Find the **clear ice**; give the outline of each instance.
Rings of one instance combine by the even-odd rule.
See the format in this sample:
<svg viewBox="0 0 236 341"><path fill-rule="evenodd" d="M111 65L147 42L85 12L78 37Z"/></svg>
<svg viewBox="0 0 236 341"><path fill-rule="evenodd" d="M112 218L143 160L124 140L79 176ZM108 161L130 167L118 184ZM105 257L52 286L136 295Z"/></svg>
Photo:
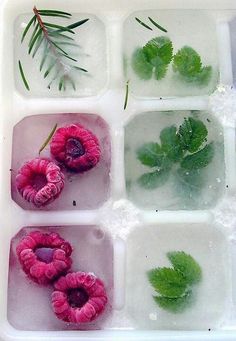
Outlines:
<svg viewBox="0 0 236 341"><path fill-rule="evenodd" d="M136 97L150 97L155 98L159 97L188 96L206 95L212 93L216 87L219 72L218 67L217 43L215 19L210 12L198 10L154 10L150 11L135 12L126 19L124 26L124 38L123 42L124 62L124 70L126 79L130 81L130 90ZM207 86L200 86L180 80L172 70L172 62L169 66L168 71L165 77L158 81L153 78L150 80L143 80L139 78L133 70L131 64L131 58L134 52L137 48L142 47L150 40L161 36L165 36L170 38L173 44L174 49L173 53L176 54L178 50L185 46L189 46L196 50L201 57L203 66L211 66L213 70L211 80ZM149 16L168 31L166 33L153 26L148 19ZM136 16L153 29L152 31L137 23Z"/></svg>
<svg viewBox="0 0 236 341"><path fill-rule="evenodd" d="M73 13L70 19L48 17L44 17L44 21L61 25L69 25L73 23L84 19L89 18L89 21L75 29L76 34L73 37L78 45L77 48L65 46L66 50L69 51L78 62L76 65L87 70L88 73L73 71L73 79L76 85L76 91L74 91L72 86L68 86L68 91L58 91L58 83L55 82L48 90L48 85L53 77L49 76L44 80L44 72L40 72L41 55L44 48L42 44L34 58L28 54L28 42L33 30L29 31L23 43L21 45L21 38L24 30L29 21L33 17L33 13L21 15L16 19L14 27L14 48L15 83L18 91L26 96L37 97L84 97L97 95L106 86L107 78L106 34L104 25L96 16L88 14L79 14ZM25 75L30 87L30 91L26 90L19 73L18 63L19 59L21 61Z"/></svg>
<svg viewBox="0 0 236 341"><path fill-rule="evenodd" d="M135 204L141 208L148 209L163 209L167 210L192 209L204 209L214 207L224 191L225 187L224 153L223 132L222 128L214 117L205 112L175 111L167 112L148 112L139 115L129 122L125 129L125 158L126 188L129 199ZM199 186L190 181L183 184L177 172L178 166L175 165L171 170L170 176L167 182L160 186L154 189L147 189L142 187L138 182L138 178L145 173L152 172L152 168L143 166L137 158L136 150L145 143L152 142L156 142L160 143L160 133L162 129L174 125L178 128L183 122L185 117L194 117L202 121L206 126L208 130L208 143L213 141L215 148L214 157L211 163L206 167L201 170L201 178L198 179L203 182L203 186L199 181Z"/></svg>
<svg viewBox="0 0 236 341"><path fill-rule="evenodd" d="M126 291L127 303L127 311L132 318L136 327L141 329L190 330L204 329L205 330L217 328L225 318L230 298L230 265L228 255L228 248L227 241L223 234L216 225L196 224L165 224L154 226L141 227L135 231L129 236L127 244L127 287ZM174 314L160 308L153 299L153 294L155 297L155 291L149 283L147 277L147 271L160 267L170 267L171 265L166 256L168 251L183 251L193 257L201 267L202 271L202 279L195 289L195 302L183 312Z"/></svg>

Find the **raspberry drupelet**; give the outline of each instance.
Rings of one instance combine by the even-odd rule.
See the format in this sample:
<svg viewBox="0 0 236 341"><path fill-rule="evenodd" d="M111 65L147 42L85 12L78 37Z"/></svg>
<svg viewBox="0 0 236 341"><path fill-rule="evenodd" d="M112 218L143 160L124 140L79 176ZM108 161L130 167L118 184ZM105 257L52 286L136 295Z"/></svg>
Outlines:
<svg viewBox="0 0 236 341"><path fill-rule="evenodd" d="M79 272L74 273L70 273L65 276L60 277L57 282L54 283L55 290L52 295L52 306L54 312L58 318L64 321L72 323L87 323L92 321L98 317L104 310L107 303L107 297L103 282L91 273Z"/></svg>
<svg viewBox="0 0 236 341"><path fill-rule="evenodd" d="M16 249L17 256L24 271L30 278L39 284L47 284L58 278L58 276L67 272L71 268L72 260L70 257L72 252L72 248L69 242L65 241L58 233L46 233L44 234L38 231L35 231L30 233L21 240Z"/></svg>
<svg viewBox="0 0 236 341"><path fill-rule="evenodd" d="M92 168L98 163L100 159L101 153L99 142L96 136L90 131L86 129L80 124L72 124L58 129L54 135L50 144L51 153L57 161L61 162L69 169L73 171L80 172L88 171Z"/></svg>
<svg viewBox="0 0 236 341"><path fill-rule="evenodd" d="M53 161L49 159L40 158L36 158L30 161L29 161L22 166L18 172L16 179L16 186L19 192L25 200L33 204L37 207L45 206L56 199L60 194L64 187L64 175L61 171L59 166L56 165Z"/></svg>

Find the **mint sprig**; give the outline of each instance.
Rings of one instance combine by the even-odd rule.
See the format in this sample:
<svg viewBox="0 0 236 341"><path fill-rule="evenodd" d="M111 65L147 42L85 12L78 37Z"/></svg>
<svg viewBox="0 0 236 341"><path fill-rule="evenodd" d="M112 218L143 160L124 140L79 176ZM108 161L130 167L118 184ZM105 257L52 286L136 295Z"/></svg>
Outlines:
<svg viewBox="0 0 236 341"><path fill-rule="evenodd" d="M148 190L154 189L165 184L169 177L172 169L178 164L180 168L176 170L176 177L178 181L182 186L187 188L190 187L197 192L199 188L205 185L199 170L208 166L213 159L214 155L214 142L207 144L208 131L204 123L198 119L190 117L185 119L178 129L174 126L167 127L162 130L160 134L160 143L155 142L146 143L137 149L137 158L144 166L152 168L152 172L143 174L138 180L139 185Z"/></svg>
<svg viewBox="0 0 236 341"><path fill-rule="evenodd" d="M156 80L162 80L166 75L169 66L173 59L173 70L180 78L183 82L195 84L200 87L208 85L212 77L212 66L203 66L202 63L201 57L196 50L189 46L185 46L178 50L178 51L174 56L173 49L173 44L169 37L165 36L159 36L148 41L146 45L135 50L131 59L131 65L134 71L140 79L147 80L151 79L153 75ZM139 20L142 25L152 30L150 27ZM160 28L158 24L156 26Z"/></svg>
<svg viewBox="0 0 236 341"><path fill-rule="evenodd" d="M131 64L133 69L140 79L147 80L152 78L153 75L156 80L160 80L165 77L168 67L173 57L173 46L171 41L167 36L157 37L152 39L143 47L135 50L132 56Z"/></svg>
<svg viewBox="0 0 236 341"><path fill-rule="evenodd" d="M202 272L201 268L191 255L187 254L182 251L175 251L173 252L169 252L167 256L171 263L174 268L159 268L150 270L147 274L150 283L158 295L153 297L155 301L160 307L173 313L179 313L183 311L190 306L193 301L193 286L197 284L201 281L202 277Z"/></svg>
<svg viewBox="0 0 236 341"><path fill-rule="evenodd" d="M202 66L202 63L200 55L193 48L188 46L185 46L179 50L176 54L173 59L173 71L179 74L185 82L194 83L198 85L208 85L209 82L212 75L212 66Z"/></svg>

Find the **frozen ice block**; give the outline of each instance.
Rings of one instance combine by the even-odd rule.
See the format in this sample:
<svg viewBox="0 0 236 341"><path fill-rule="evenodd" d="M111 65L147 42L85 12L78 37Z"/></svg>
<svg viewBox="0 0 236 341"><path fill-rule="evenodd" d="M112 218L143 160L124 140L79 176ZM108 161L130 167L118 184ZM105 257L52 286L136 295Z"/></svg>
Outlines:
<svg viewBox="0 0 236 341"><path fill-rule="evenodd" d="M99 93L105 88L107 80L107 65L105 28L103 23L94 15L83 13L73 13L69 19L65 18L42 16L43 21L52 24L67 26L84 19L89 19L86 23L74 29L75 34L71 34L66 31L60 33L74 39L74 42L62 36L61 39L54 39L57 45L63 42L59 47L67 53L72 58L77 61L66 58L61 58L62 51L53 45L49 48L50 56L56 53L62 60L61 65L66 67L65 71L66 78L68 74L74 83L69 82L66 90L59 91L59 83L57 79L48 87L51 81L57 76L59 71L54 66L49 75L45 76L46 69L51 65L47 59L40 73L40 66L45 47L44 43L41 44L34 58L32 57L36 43L30 55L28 53L28 44L35 27L31 27L22 43L21 44L22 35L28 23L34 14L32 10L32 14L22 14L16 19L14 27L14 56L15 84L18 91L26 96L37 97L80 97L93 96ZM18 62L20 59L24 73L31 91L26 90L19 72ZM83 69L87 70L87 72L71 69L69 65L74 65ZM79 46L73 46L75 42ZM46 28L50 31L50 26Z"/></svg>
<svg viewBox="0 0 236 341"><path fill-rule="evenodd" d="M136 117L126 126L125 133L125 159L126 185L128 196L137 206L146 209L164 209L168 210L183 209L204 209L215 206L225 189L224 149L223 138L223 131L217 120L206 112L194 111L170 111L168 112L150 112L141 114ZM168 156L162 160L162 165L153 168L152 159L149 168L146 164L142 164L138 158L138 152L141 147L147 143L157 143L161 145L160 137L164 132L174 130L174 139L180 126L189 118L201 123L197 124L204 124L205 128L199 129L207 129L207 135L201 136L202 132L195 131L198 140L198 133L204 144L197 150L205 155L196 154L195 159L182 161L190 155L195 155L187 151L181 151L185 147L180 147L180 155L177 160L172 158L177 156L176 155ZM145 182L142 177L157 171L161 173L157 180L150 177ZM159 152L154 151L154 158ZM162 140L162 149L165 148L163 142ZM206 147L205 151L200 151ZM144 159L142 163L147 163ZM163 154L166 155L166 149ZM189 164L185 161L191 161ZM207 164L203 164L206 160Z"/></svg>
<svg viewBox="0 0 236 341"><path fill-rule="evenodd" d="M223 233L216 226L204 224L188 224L166 224L154 226L144 226L132 233L129 237L127 247L127 288L126 292L127 302L127 310L133 319L135 323L136 328L140 329L193 330L199 329L205 330L217 328L222 322L227 314L231 287L230 284L230 264L228 256L228 251L227 240ZM148 281L147 272L153 268L166 267L172 267L167 257L167 253L171 251L183 251L193 257L201 267L202 273L202 279L200 283L196 285L194 302L181 313L172 313L159 307L155 302L153 298L157 294Z"/></svg>
<svg viewBox="0 0 236 341"><path fill-rule="evenodd" d="M130 82L130 90L136 97L151 97L155 98L160 97L191 96L203 95L212 93L216 87L218 80L218 62L217 49L216 22L212 12L199 10L154 10L152 11L137 11L130 15L126 20L124 26L123 46L125 59L124 68L125 76ZM189 70L187 69L189 61L181 60L181 66L188 77L183 77L177 72L175 72L173 67L175 58L171 59L181 49L186 46L195 50L200 57L201 62L191 50L190 55L191 62L195 59ZM162 49L159 55L155 55L155 41L153 47L146 49L145 55L135 56L139 48L144 47L152 38L162 37L169 38L172 43L173 53L171 53L171 48L160 42ZM135 18L139 19L151 29L148 29L139 23ZM199 77L195 79L194 71L199 68ZM151 22L149 17L157 24L161 26L161 29ZM144 61L148 59L149 63Z"/></svg>
<svg viewBox="0 0 236 341"><path fill-rule="evenodd" d="M111 240L109 236L106 232L95 226L68 226L64 227L27 227L22 229L12 240L11 245L9 269L8 298L8 322L17 329L24 330L62 330L79 329L83 330L92 329L102 329L105 321L111 313L113 290L113 249ZM108 298L108 303L103 314L96 320L92 322L78 325L64 322L57 319L52 310L51 303L51 296L53 289L52 285L44 286L38 285L28 278L21 268L16 253L16 248L21 238L33 230L44 233L55 232L59 233L61 237L70 242L73 248L72 257L73 263L70 271L75 272L79 271L92 272L104 282Z"/></svg>
<svg viewBox="0 0 236 341"><path fill-rule="evenodd" d="M34 205L23 199L17 190L15 180L17 172L24 163L37 157L40 148L54 126L57 122L58 128L75 123L79 123L97 136L101 149L101 158L97 165L92 169L82 173L71 172L67 170L63 170L65 177L65 186L60 195L54 202L42 208L48 210L65 210L94 209L99 207L108 199L110 191L110 140L109 129L105 121L96 115L88 114L56 114L54 115L39 115L27 117L18 123L14 129L11 178L12 184L12 198L23 208L29 210L37 209ZM50 152L50 144L40 153L40 157L51 157Z"/></svg>

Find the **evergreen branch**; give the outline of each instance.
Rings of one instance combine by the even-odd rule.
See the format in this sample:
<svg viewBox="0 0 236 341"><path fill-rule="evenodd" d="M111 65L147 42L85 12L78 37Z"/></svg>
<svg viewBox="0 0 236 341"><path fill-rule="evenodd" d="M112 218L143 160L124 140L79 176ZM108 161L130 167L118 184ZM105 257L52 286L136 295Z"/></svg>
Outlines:
<svg viewBox="0 0 236 341"><path fill-rule="evenodd" d="M29 91L30 91L30 88L26 79L23 69L20 59L18 62L18 65L21 77L26 89Z"/></svg>
<svg viewBox="0 0 236 341"><path fill-rule="evenodd" d="M78 47L78 46L72 37L68 36L68 34L75 34L74 29L86 23L89 19L84 19L67 26L64 26L53 23L43 21L41 16L52 17L60 17L70 19L71 15L70 13L56 10L38 10L35 6L33 9L34 15L30 20L25 29L22 36L22 42L23 42L30 29L33 28L30 37L28 45L28 54L34 58L40 49L42 55L40 65L40 73L45 68L43 76L46 78L51 74L53 69L55 69L55 74L48 86L49 90L54 81L58 80L59 84L58 85L59 90L66 90L67 83L71 85L75 91L75 84L70 74L72 69L80 71L87 72L87 70L78 66L66 63L66 59L74 62L78 61L69 54L66 49L67 46L71 46ZM44 47L41 51L42 44Z"/></svg>

